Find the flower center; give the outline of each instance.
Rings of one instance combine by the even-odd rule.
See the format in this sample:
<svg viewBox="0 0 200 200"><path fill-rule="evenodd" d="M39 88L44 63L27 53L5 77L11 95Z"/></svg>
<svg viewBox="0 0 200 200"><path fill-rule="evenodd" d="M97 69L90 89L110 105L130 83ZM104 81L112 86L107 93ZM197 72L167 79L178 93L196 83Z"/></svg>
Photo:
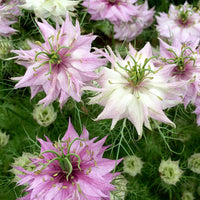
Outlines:
<svg viewBox="0 0 200 200"><path fill-rule="evenodd" d="M120 68L121 68L128 72L127 73L129 77L127 79L129 82L131 86L136 87L140 85L143 80L147 78L152 79L154 78L152 77L147 76L151 73L155 74L155 73L160 70L154 71L152 70L150 65L147 66L148 62L152 59L158 56L154 56L144 60L143 64L142 64L137 61L129 54L128 54L131 58L133 62L131 64L130 61L127 61L127 64L123 67L118 63L117 63ZM142 57L142 54L139 55L139 61ZM137 52L136 51L135 57L137 56Z"/></svg>
<svg viewBox="0 0 200 200"><path fill-rule="evenodd" d="M114 3L118 0L105 0L111 3Z"/></svg>
<svg viewBox="0 0 200 200"><path fill-rule="evenodd" d="M84 141L84 139L76 138L70 142L69 140L64 141L66 142L60 141L56 142L54 145L58 151L58 152L51 150L44 151L40 154L49 153L51 153L57 156L46 163L48 164L43 164L43 167L35 172L36 175L41 173L41 171L45 169L48 165L57 160L59 163L60 167L62 170L65 175L66 173L66 177L67 181L69 180L69 176L71 175L73 171L73 167L72 164L73 162L77 162L78 164L78 169L81 171L80 165L81 161L80 156L75 153L70 153L70 149L73 143L78 140L83 141ZM76 157L76 160L78 161L72 161L70 157L71 156ZM63 147L61 143L67 143L67 147ZM67 148L67 152L65 155L63 149L63 148ZM52 176L56 176L59 174L57 173ZM42 154L41 157L43 158ZM60 153L60 154L58 153L59 151Z"/></svg>
<svg viewBox="0 0 200 200"><path fill-rule="evenodd" d="M174 71L175 74L183 74L185 70L185 65L191 61L193 62L193 68L195 65L195 58L190 55L193 53L194 53L190 47L185 47L185 45L184 45L180 48L182 49L181 54L180 56L177 55L175 51L171 49L166 49L170 52L174 54L174 58L168 58L170 59L162 58L161 58L163 61L169 64L174 64L176 65L176 69ZM186 51L189 50L190 52ZM187 55L184 55L185 54Z"/></svg>
<svg viewBox="0 0 200 200"><path fill-rule="evenodd" d="M179 20L181 23L182 24L186 24L188 20L188 11L184 12L183 10L181 13L180 11Z"/></svg>
<svg viewBox="0 0 200 200"><path fill-rule="evenodd" d="M68 50L71 47L63 46L59 46L59 44L55 51L54 48L54 35L53 35L48 38L48 42L50 47L50 50L45 49L42 44L38 41L36 41L36 44L41 47L44 51L36 52L35 59L35 61L39 61L43 58L38 58L38 56L42 54L46 55L47 59L45 59L45 61L38 66L33 68L34 70L35 71L42 66L46 65L47 63L49 66L49 70L46 75L51 74L52 72L52 65L57 65L61 63L62 61L62 59L59 53L60 50L64 48ZM60 31L58 31L57 36L57 44L60 36ZM71 55L66 53L66 54L62 56L69 56Z"/></svg>
<svg viewBox="0 0 200 200"><path fill-rule="evenodd" d="M109 4L113 5L116 4L120 5L120 0L106 0Z"/></svg>
<svg viewBox="0 0 200 200"><path fill-rule="evenodd" d="M188 18L190 14L191 16L193 12L193 11L187 8L186 10L184 7L179 7L179 10L181 10L178 16L178 23L182 25L188 25L192 23Z"/></svg>
<svg viewBox="0 0 200 200"><path fill-rule="evenodd" d="M51 63L54 64L59 64L61 61L60 55L55 51L54 50L50 52L53 52L47 56L49 57Z"/></svg>

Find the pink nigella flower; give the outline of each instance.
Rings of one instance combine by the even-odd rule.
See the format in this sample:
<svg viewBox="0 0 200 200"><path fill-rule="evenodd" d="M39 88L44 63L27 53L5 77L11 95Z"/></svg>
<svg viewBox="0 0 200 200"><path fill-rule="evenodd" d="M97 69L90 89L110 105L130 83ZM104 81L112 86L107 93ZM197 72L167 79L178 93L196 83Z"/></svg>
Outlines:
<svg viewBox="0 0 200 200"><path fill-rule="evenodd" d="M16 30L10 27L10 25L17 22L17 16L21 15L20 14L20 12L17 6L18 2L19 1L13 0L15 1L11 1L8 3L1 3L0 1L0 36L8 37L16 32Z"/></svg>
<svg viewBox="0 0 200 200"><path fill-rule="evenodd" d="M200 125L200 95L199 97L200 91L200 57L198 48L199 40L194 41L196 42L190 43L186 43L182 44L179 40L175 40L173 41L171 46L166 43L160 39L160 54L162 57L162 61L161 65L164 65L164 69L165 68L171 69L170 76L174 78L173 80L176 81L184 81L187 85L186 91L183 94L183 101L186 108L190 102L193 103L196 107L194 113L198 114L197 115L197 124Z"/></svg>
<svg viewBox="0 0 200 200"><path fill-rule="evenodd" d="M84 3L83 1L82 5L87 8L87 12L90 13L92 17L90 18L93 20L103 20L107 19L111 22L113 23L117 23L122 21L125 22L132 21L132 17L135 12L136 12L136 8L132 5L138 0L84 0Z"/></svg>
<svg viewBox="0 0 200 200"><path fill-rule="evenodd" d="M136 11L137 12L133 13L132 19L134 20L131 22L123 22L116 24L114 24L114 31L115 33L114 38L122 41L125 40L128 42L134 39L141 33L142 33L143 29L148 27L149 26L150 26L154 19L153 18L155 12L153 8L149 10L148 9L148 4L146 0L145 3L140 5L135 5Z"/></svg>
<svg viewBox="0 0 200 200"><path fill-rule="evenodd" d="M160 39L160 52L162 63L160 64L165 66L163 67L166 68L170 69L170 76L173 77L173 81L184 81L187 85L187 89L184 93L183 95L184 99L183 99L185 106L187 106L189 102L195 103L197 97L200 92L200 75L199 77L200 69L200 56L198 52L197 51L199 40L193 43L186 43L182 44L179 40L173 40L172 45L169 45Z"/></svg>
<svg viewBox="0 0 200 200"><path fill-rule="evenodd" d="M163 111L163 109L176 105L178 102L174 99L177 94L174 93L177 86L177 83L168 83L168 71L158 68L154 66L151 47L148 42L138 53L130 44L128 54L125 59L122 59L119 54L115 55L109 47L109 52L102 53L111 63L111 69L105 67L102 71L98 83L100 84L101 88L86 87L85 89L93 90L98 92L98 94L90 99L90 104L96 103L106 107L97 118L97 120L104 119L112 119L111 130L119 120L123 118L128 118L135 126L139 136L141 137L143 129L143 124L150 129L149 117L162 122L176 126L173 122L169 120Z"/></svg>
<svg viewBox="0 0 200 200"><path fill-rule="evenodd" d="M117 161L104 158L102 158L104 152L108 146L103 147L106 137L95 143L94 142L97 138L90 140L88 131L84 128L81 136L79 136L74 129L70 121L69 123L68 129L63 138L54 144L46 137L47 141L40 139L38 139L41 145L40 157L30 160L34 161L30 164L36 166L35 171L31 172L26 170L21 167L14 167L18 170L26 174L24 175L18 175L21 179L18 183L18 185L28 184L28 187L25 189L29 194L19 199L26 200L62 200L71 199L69 200L85 199L92 200L109 199L109 191L114 190L114 186L109 183L120 173L110 173L110 171L114 169L116 163L120 163L121 159Z"/></svg>
<svg viewBox="0 0 200 200"><path fill-rule="evenodd" d="M44 20L43 23L37 22L45 40L44 43L37 42L34 44L30 42L31 50L14 50L14 52L19 55L14 58L18 58L17 63L25 66L27 70L24 76L15 78L14 79L19 81L14 88L28 87L29 85L31 89L31 99L40 91L45 91L47 96L39 102L40 104L44 103L44 107L58 98L61 106L67 101L70 96L77 101L80 101L82 92L81 89L84 85L96 77L94 70L106 63L105 59L100 59L98 54L94 52L91 52L91 43L97 37L90 34L88 35L81 35L79 23L77 21L75 27L67 15L66 19L62 26L55 29Z"/></svg>
<svg viewBox="0 0 200 200"><path fill-rule="evenodd" d="M161 15L156 17L158 25L157 26L157 30L159 33L161 37L168 38L177 38L182 42L191 41L195 41L195 40L200 38L200 16L199 12L195 12L191 7L186 1L183 6L175 6L171 4L169 10L169 14L164 13L160 13L160 14Z"/></svg>

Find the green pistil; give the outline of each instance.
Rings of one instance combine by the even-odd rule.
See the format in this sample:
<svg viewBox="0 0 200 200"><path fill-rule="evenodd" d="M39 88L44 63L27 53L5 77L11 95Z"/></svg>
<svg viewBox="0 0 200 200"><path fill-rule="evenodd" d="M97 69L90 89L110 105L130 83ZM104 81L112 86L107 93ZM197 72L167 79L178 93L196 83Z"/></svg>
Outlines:
<svg viewBox="0 0 200 200"><path fill-rule="evenodd" d="M188 21L188 17L190 13L191 15L193 11L192 10L188 10L188 8L185 12L183 6L182 9L183 9L179 14L179 19L182 24L186 24ZM182 7L179 7L179 11L181 8Z"/></svg>
<svg viewBox="0 0 200 200"><path fill-rule="evenodd" d="M148 59L146 58L142 66L140 62L139 64L128 52L128 54L131 58L132 59L134 64L133 65L129 62L131 61L127 61L127 65L124 66L126 67L122 67L119 63L117 63L120 68L124 69L128 73L129 77L127 79L129 82L133 87L137 87L143 80L147 78L151 79L154 77L148 77L149 74L152 73L154 74L160 70L155 71L151 71L151 66L149 64L147 68L146 66L151 59L158 57L159 56L153 56ZM140 61L142 55L140 55L139 58ZM136 55L134 56L137 56L137 52Z"/></svg>
<svg viewBox="0 0 200 200"><path fill-rule="evenodd" d="M36 44L40 46L45 51L37 52L36 51L35 60L36 61L42 60L41 59L37 57L42 54L46 55L48 58L49 59L38 66L34 68L33 68L36 72L36 69L40 68L40 67L45 65L47 62L49 65L49 70L46 75L51 74L52 72L52 65L57 65L61 63L62 61L62 60L59 54L59 51L64 48L66 49L70 49L70 47L65 46L61 46L57 45L60 47L56 49L58 50L54 50L53 45L54 40L54 36L53 35L48 38L48 42L50 47L50 49L49 51L45 49L39 41L36 41ZM57 37L57 41L58 41L60 33L60 31L58 31ZM66 55L62 55L65 56L70 56L70 54L64 54ZM50 38L53 41L51 42L50 43Z"/></svg>
<svg viewBox="0 0 200 200"><path fill-rule="evenodd" d="M115 0L106 0L111 3L115 3L117 1Z"/></svg>
<svg viewBox="0 0 200 200"><path fill-rule="evenodd" d="M193 62L193 68L195 65L195 61L196 61L194 57L193 59L193 57L189 55L190 56L185 56L183 55L184 53L187 49L191 51L191 53L193 53L194 55L194 53L190 47L183 48L186 46L184 45L183 44L181 54L180 56L176 56L178 55L171 49L166 49L170 52L174 54L175 58L172 58L168 59L162 58L163 61L169 64L175 64L177 69L178 73L183 73L185 69L185 64L186 64L191 61ZM185 59L188 59L186 62Z"/></svg>
<svg viewBox="0 0 200 200"><path fill-rule="evenodd" d="M86 140L84 139L77 138L73 140L72 141L71 143L70 140L64 141L63 140L62 143L67 143L67 154L65 155L63 151L63 148L66 148L61 145L61 140L60 142L59 140L54 146L58 149L60 150L60 154L57 152L53 150L50 150L44 151L40 154L49 153L51 153L56 155L56 157L51 160L46 164L40 163L40 164L44 166L39 170L35 172L36 175L40 174L42 170L43 170L50 164L56 160L59 162L60 166L63 171L63 172L67 174L66 176L67 182L69 179L69 177L72 173L73 169L72 162L70 156L72 156L77 157L78 161L78 167L81 172L80 164L81 162L80 156L75 153L70 153L70 149L73 143L78 140L82 141Z"/></svg>
<svg viewBox="0 0 200 200"><path fill-rule="evenodd" d="M179 19L180 19L182 24L186 24L188 20L188 11L185 12L183 11L181 12L180 13Z"/></svg>

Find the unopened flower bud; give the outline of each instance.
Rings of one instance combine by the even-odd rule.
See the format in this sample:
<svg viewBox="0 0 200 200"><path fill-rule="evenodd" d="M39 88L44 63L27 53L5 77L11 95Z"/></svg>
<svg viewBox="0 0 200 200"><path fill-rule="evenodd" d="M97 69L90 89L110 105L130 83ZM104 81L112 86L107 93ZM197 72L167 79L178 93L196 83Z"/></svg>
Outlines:
<svg viewBox="0 0 200 200"><path fill-rule="evenodd" d="M188 166L190 169L192 171L198 174L200 174L200 153L196 153L192 155L188 160Z"/></svg>
<svg viewBox="0 0 200 200"><path fill-rule="evenodd" d="M0 147L6 146L5 145L8 143L9 137L10 136L5 134L7 133L3 133L1 130L0 133Z"/></svg>
<svg viewBox="0 0 200 200"><path fill-rule="evenodd" d="M165 183L174 185L179 181L181 176L182 176L183 172L179 167L179 161L172 161L169 157L169 159L165 161L166 160L162 160L161 163L159 167L159 171L161 178Z"/></svg>
<svg viewBox="0 0 200 200"><path fill-rule="evenodd" d="M110 200L124 200L125 198L125 193L127 189L126 186L127 182L128 183L124 176L122 175L118 175L113 181L112 183L116 186L115 187L116 190L110 192Z"/></svg>
<svg viewBox="0 0 200 200"><path fill-rule="evenodd" d="M184 191L182 195L181 200L194 200L194 198L193 194L189 191Z"/></svg>
<svg viewBox="0 0 200 200"><path fill-rule="evenodd" d="M12 172L14 175L15 173L15 178L12 180L15 182L19 181L21 179L16 175L20 174L24 174L24 173L14 168L14 167L18 166L22 167L26 170L29 171L33 171L35 170L35 166L34 164L30 164L32 161L29 159L36 158L37 158L37 156L27 152L23 152L22 156L15 158L14 163L12 165L13 168L9 171Z"/></svg>
<svg viewBox="0 0 200 200"><path fill-rule="evenodd" d="M37 105L34 110L33 113L33 117L39 125L46 127L50 125L53 121L54 122L57 116L57 114L54 110L53 106L51 105L49 105L44 108L43 107L42 103L41 105Z"/></svg>
<svg viewBox="0 0 200 200"><path fill-rule="evenodd" d="M141 170L143 166L143 161L138 157L134 155L130 156L125 157L123 162L124 166L124 172L125 172L134 177L135 176L139 173L141 173Z"/></svg>

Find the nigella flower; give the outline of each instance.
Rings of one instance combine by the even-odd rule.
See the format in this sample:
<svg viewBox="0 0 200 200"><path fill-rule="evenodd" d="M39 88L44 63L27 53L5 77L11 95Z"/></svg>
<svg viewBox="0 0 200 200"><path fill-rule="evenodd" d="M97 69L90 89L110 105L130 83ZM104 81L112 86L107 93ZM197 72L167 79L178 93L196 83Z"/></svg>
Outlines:
<svg viewBox="0 0 200 200"><path fill-rule="evenodd" d="M125 40L128 42L132 40L137 37L141 32L142 34L143 29L148 27L149 26L150 26L153 21L153 16L155 12L153 8L149 10L148 9L148 4L146 0L145 3L140 5L135 5L136 11L133 15L132 18L134 20L127 22L123 22L116 24L114 24L114 31L115 33L114 38L122 41Z"/></svg>
<svg viewBox="0 0 200 200"><path fill-rule="evenodd" d="M47 96L39 102L40 104L44 103L44 107L58 98L61 106L67 101L70 96L77 101L80 101L82 92L81 93L81 88L96 77L94 70L106 63L105 59L100 59L98 54L91 52L91 43L97 37L90 34L88 35L81 35L79 23L77 21L75 27L73 25L69 17L66 15L66 20L61 27L57 26L56 30L43 19L43 23L37 22L45 40L44 43L37 42L34 44L30 42L31 50L13 50L14 53L19 54L13 58L17 58L17 63L23 65L28 69L23 77L12 78L19 81L14 88L31 87L31 99L40 91L45 91Z"/></svg>
<svg viewBox="0 0 200 200"><path fill-rule="evenodd" d="M26 170L21 167L14 167L26 174L18 176L22 179L18 183L18 185L28 184L28 186L25 190L29 193L21 199L23 200L64 200L68 199L73 200L80 199L97 200L102 198L109 199L110 191L114 190L114 186L110 183L119 173L114 174L109 172L122 160L117 161L104 158L102 158L104 152L108 146L103 147L106 137L95 143L96 138L89 140L89 132L84 128L81 136L79 136L74 129L70 121L69 123L68 129L63 138L54 144L46 137L47 141L40 139L38 139L41 145L41 151L39 157L33 160L32 164L36 165L36 169L32 172Z"/></svg>
<svg viewBox="0 0 200 200"><path fill-rule="evenodd" d="M162 57L162 64L166 68L171 68L170 76L174 78L173 80L176 81L184 81L187 85L186 90L183 94L183 100L185 107L191 102L192 103L196 105L196 108L195 113L199 116L200 112L199 111L199 106L200 98L199 100L200 88L200 75L199 77L200 69L200 56L198 51L198 47L199 39L194 42L189 42L182 44L178 39L174 39L171 45L169 45L160 39L160 54ZM200 124L199 122L198 116L197 120L198 124Z"/></svg>
<svg viewBox="0 0 200 200"><path fill-rule="evenodd" d="M122 41L126 40L128 42L132 41L135 38L140 34L142 33L143 29L143 28L142 24L135 22L123 22L119 24L115 24L114 26L114 30L115 34L114 33L114 38L119 40Z"/></svg>
<svg viewBox="0 0 200 200"><path fill-rule="evenodd" d="M132 5L138 0L84 0L82 4L83 6L87 8L87 11L90 15L91 13L91 19L94 20L104 20L106 19L113 23L117 23L122 21L125 22L132 21L132 17L135 12L136 12L136 8Z"/></svg>
<svg viewBox="0 0 200 200"><path fill-rule="evenodd" d="M32 0L25 0L25 5L24 3L21 7L28 10L33 10L36 16L38 17L45 18L49 18L49 17L55 21L60 23L61 25L63 22L63 18L65 17L67 12L72 15L75 10L75 6L77 6L80 1L78 0L47 0L49 1L43 0L36 0L38 1Z"/></svg>
<svg viewBox="0 0 200 200"><path fill-rule="evenodd" d="M148 42L138 53L130 44L128 54L125 59L122 59L119 54L115 55L109 47L109 52L102 53L111 63L111 69L105 67L102 71L99 79L97 80L101 87L102 88L86 87L85 89L97 91L97 95L91 98L90 103L91 104L97 103L105 107L101 114L97 117L97 120L104 119L112 119L111 130L119 120L123 118L128 118L134 125L140 137L142 134L143 124L150 129L149 117L154 119L174 126L173 122L169 120L163 111L166 108L177 104L178 103L174 98L175 89L178 85L175 83L168 83L168 72L154 66L153 61L154 57L152 55L151 45Z"/></svg>
<svg viewBox="0 0 200 200"><path fill-rule="evenodd" d="M0 36L8 37L16 32L16 30L9 26L17 22L17 16L21 15L20 14L20 11L16 4L20 3L16 0L5 3L1 3L0 1Z"/></svg>
<svg viewBox="0 0 200 200"><path fill-rule="evenodd" d="M169 12L168 14L164 13L158 13L161 15L156 17L158 25L157 26L157 30L159 33L161 37L168 38L168 39L172 37L177 38L182 42L190 41L194 41L200 37L200 17L199 12L194 10L191 5L189 5L187 1L183 4L185 5L178 6L170 5Z"/></svg>

